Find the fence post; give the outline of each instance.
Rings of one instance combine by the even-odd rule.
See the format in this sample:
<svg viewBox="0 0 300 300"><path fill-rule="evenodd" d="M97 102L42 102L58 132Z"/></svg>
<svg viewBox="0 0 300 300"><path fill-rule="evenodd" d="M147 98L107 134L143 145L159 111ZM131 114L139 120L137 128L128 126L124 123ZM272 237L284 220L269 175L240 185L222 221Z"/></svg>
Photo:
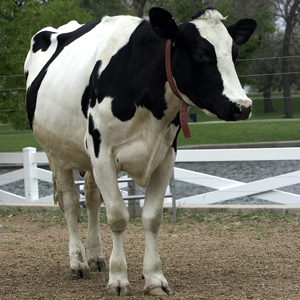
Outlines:
<svg viewBox="0 0 300 300"><path fill-rule="evenodd" d="M72 169L72 170L74 181L80 181L80 179L79 170L75 169ZM80 200L80 186L76 184L75 187L77 194L77 195Z"/></svg>
<svg viewBox="0 0 300 300"><path fill-rule="evenodd" d="M141 216L140 200L128 200L128 207L129 215L130 217L134 217ZM133 180L132 182L128 182L128 194L129 196L134 195L139 195L140 193L140 188Z"/></svg>
<svg viewBox="0 0 300 300"><path fill-rule="evenodd" d="M38 179L35 176L35 170L37 167L37 163L34 162L34 156L36 152L36 148L30 147L26 147L28 148L23 148L23 157L24 177L25 197L25 201L32 202L39 199L38 183Z"/></svg>
<svg viewBox="0 0 300 300"><path fill-rule="evenodd" d="M72 171L74 182L76 181L80 181L81 180L79 170L75 169L72 169ZM80 201L80 185L75 184L76 194L77 192L78 200ZM79 201L78 204L78 220L80 220L81 214L80 206L80 202Z"/></svg>
<svg viewBox="0 0 300 300"><path fill-rule="evenodd" d="M173 219L173 223L176 223L177 221L177 213L176 209L175 192L175 183L174 172L174 168L170 179L169 185L170 187L170 191L172 195L172 205Z"/></svg>

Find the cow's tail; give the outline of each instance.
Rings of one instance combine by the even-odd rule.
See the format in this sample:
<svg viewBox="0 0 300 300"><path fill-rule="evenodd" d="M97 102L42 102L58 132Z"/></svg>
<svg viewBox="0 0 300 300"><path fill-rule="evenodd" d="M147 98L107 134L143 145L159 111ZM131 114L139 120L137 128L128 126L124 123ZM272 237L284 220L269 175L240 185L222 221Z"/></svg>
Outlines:
<svg viewBox="0 0 300 300"><path fill-rule="evenodd" d="M60 206L61 210L64 212L63 193L61 189L59 189L58 182L56 167L54 160L51 156L47 154L48 159L50 167L50 168L52 171L53 190L53 199L55 204Z"/></svg>
<svg viewBox="0 0 300 300"><path fill-rule="evenodd" d="M63 194L63 192L59 189L57 185L57 181L56 177L55 172L52 172L53 188L53 198L54 202L56 205L58 204L63 212L64 212Z"/></svg>

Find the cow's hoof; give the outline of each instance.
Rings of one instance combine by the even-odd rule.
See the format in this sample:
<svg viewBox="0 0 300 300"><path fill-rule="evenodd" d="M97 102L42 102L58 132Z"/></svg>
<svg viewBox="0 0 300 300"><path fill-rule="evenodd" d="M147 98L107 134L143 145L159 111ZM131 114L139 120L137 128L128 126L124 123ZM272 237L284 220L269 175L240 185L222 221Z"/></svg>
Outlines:
<svg viewBox="0 0 300 300"><path fill-rule="evenodd" d="M169 287L159 286L148 286L144 292L145 295L156 296L162 296L173 295L173 293Z"/></svg>
<svg viewBox="0 0 300 300"><path fill-rule="evenodd" d="M99 257L95 258L89 259L88 264L92 272L97 272L97 271L101 272L105 272L107 270L104 258L100 258Z"/></svg>
<svg viewBox="0 0 300 300"><path fill-rule="evenodd" d="M129 296L131 295L130 290L128 285L122 287L116 286L108 286L107 289L107 294L111 296Z"/></svg>
<svg viewBox="0 0 300 300"><path fill-rule="evenodd" d="M77 268L79 269L70 269L70 278L71 280L86 279L90 279L90 270L87 266L86 268L81 269Z"/></svg>

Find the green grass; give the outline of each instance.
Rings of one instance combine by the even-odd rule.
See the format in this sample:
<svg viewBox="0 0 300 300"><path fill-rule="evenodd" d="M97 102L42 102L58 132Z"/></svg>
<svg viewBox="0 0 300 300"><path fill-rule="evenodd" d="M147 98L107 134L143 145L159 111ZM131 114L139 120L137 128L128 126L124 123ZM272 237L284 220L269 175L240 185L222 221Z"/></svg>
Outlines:
<svg viewBox="0 0 300 300"><path fill-rule="evenodd" d="M38 148L36 149L39 151L44 150L34 137L32 131L30 130L14 130L12 126L10 125L4 124L0 124L0 152L21 152L23 148L30 147Z"/></svg>
<svg viewBox="0 0 300 300"><path fill-rule="evenodd" d="M212 144L250 143L255 142L264 142L287 141L300 140L300 126L299 121L284 121L280 122L267 122L249 123L251 122L233 123L207 124L191 124L189 126L192 137L186 140L181 131L178 137L178 146L189 145Z"/></svg>
<svg viewBox="0 0 300 300"><path fill-rule="evenodd" d="M262 98L262 93L249 93L248 96L252 99L253 103L253 109L251 119L252 120L278 119L282 119L284 115L284 102L282 97L282 93L274 92L271 97L274 109L278 112L272 113L267 113L269 114L264 113L264 102ZM300 118L300 96L299 92L292 92L292 97L293 118ZM210 117L204 114L199 108L195 107L192 112L197 115L197 122L203 122L218 121L219 119L215 117Z"/></svg>
<svg viewBox="0 0 300 300"><path fill-rule="evenodd" d="M274 108L278 112L270 114L263 113L264 107L261 93L253 93L248 96L253 99L253 112L250 121L260 121L265 120L265 122L254 123L245 121L247 122L208 124L190 124L190 129L192 136L189 140L184 138L182 132L178 135L178 146L190 145L211 144L243 143L258 142L292 141L295 140L300 140L300 130L299 121L286 121L282 119L284 112L284 103L282 97L282 93L272 93L272 100ZM35 139L30 130L20 131L16 131L10 125L0 124L0 152L18 152L27 147L35 147L39 151L43 150L39 143ZM291 94L296 97L292 100L293 113L294 119L300 119L300 92ZM197 114L197 122L203 122L220 121L219 119L206 116L200 109L194 108L192 113ZM270 119L278 120L278 122L269 122Z"/></svg>
<svg viewBox="0 0 300 300"><path fill-rule="evenodd" d="M292 121L283 119L284 111L284 102L282 97L282 93L272 93L272 99L273 107L277 112L268 114L264 113L264 103L262 97L262 93L251 93L247 95L253 100L253 111L250 121L231 123L226 123L226 122L215 124L194 124L192 123L189 125L192 137L188 139L184 138L181 131L178 137L178 146L190 145L213 144L227 144L261 142L289 141L300 140L300 125L298 120ZM296 98L292 98L293 115L294 119L300 119L300 95L298 91L291 94ZM205 122L220 121L219 119L207 116L198 108L194 108L192 112L197 115L197 122ZM278 122L271 122L268 120L278 120ZM257 123L252 123L251 121L260 121Z"/></svg>
<svg viewBox="0 0 300 300"><path fill-rule="evenodd" d="M178 137L178 146L189 145L214 144L246 143L259 142L292 141L295 140L300 140L300 126L299 121L263 122L253 123L245 121L247 122L233 123L203 124L190 124L189 126L192 137L188 139L184 138L181 131ZM0 152L18 152L27 147L35 147L39 151L43 150L39 143L35 139L31 131L13 131L1 132L1 125L0 128Z"/></svg>

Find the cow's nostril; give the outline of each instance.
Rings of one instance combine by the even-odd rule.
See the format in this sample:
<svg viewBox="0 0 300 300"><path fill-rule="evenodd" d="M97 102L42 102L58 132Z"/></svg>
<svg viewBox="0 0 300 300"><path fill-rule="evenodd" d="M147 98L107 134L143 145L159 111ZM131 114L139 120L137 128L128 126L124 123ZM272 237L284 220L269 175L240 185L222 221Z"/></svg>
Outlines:
<svg viewBox="0 0 300 300"><path fill-rule="evenodd" d="M234 103L233 108L234 112L237 116L241 114L242 106L240 104L236 103Z"/></svg>
<svg viewBox="0 0 300 300"><path fill-rule="evenodd" d="M247 107L244 106L237 103L235 103L234 108L234 112L236 116L236 121L243 120L247 120L250 116L252 109L252 105L250 105Z"/></svg>

